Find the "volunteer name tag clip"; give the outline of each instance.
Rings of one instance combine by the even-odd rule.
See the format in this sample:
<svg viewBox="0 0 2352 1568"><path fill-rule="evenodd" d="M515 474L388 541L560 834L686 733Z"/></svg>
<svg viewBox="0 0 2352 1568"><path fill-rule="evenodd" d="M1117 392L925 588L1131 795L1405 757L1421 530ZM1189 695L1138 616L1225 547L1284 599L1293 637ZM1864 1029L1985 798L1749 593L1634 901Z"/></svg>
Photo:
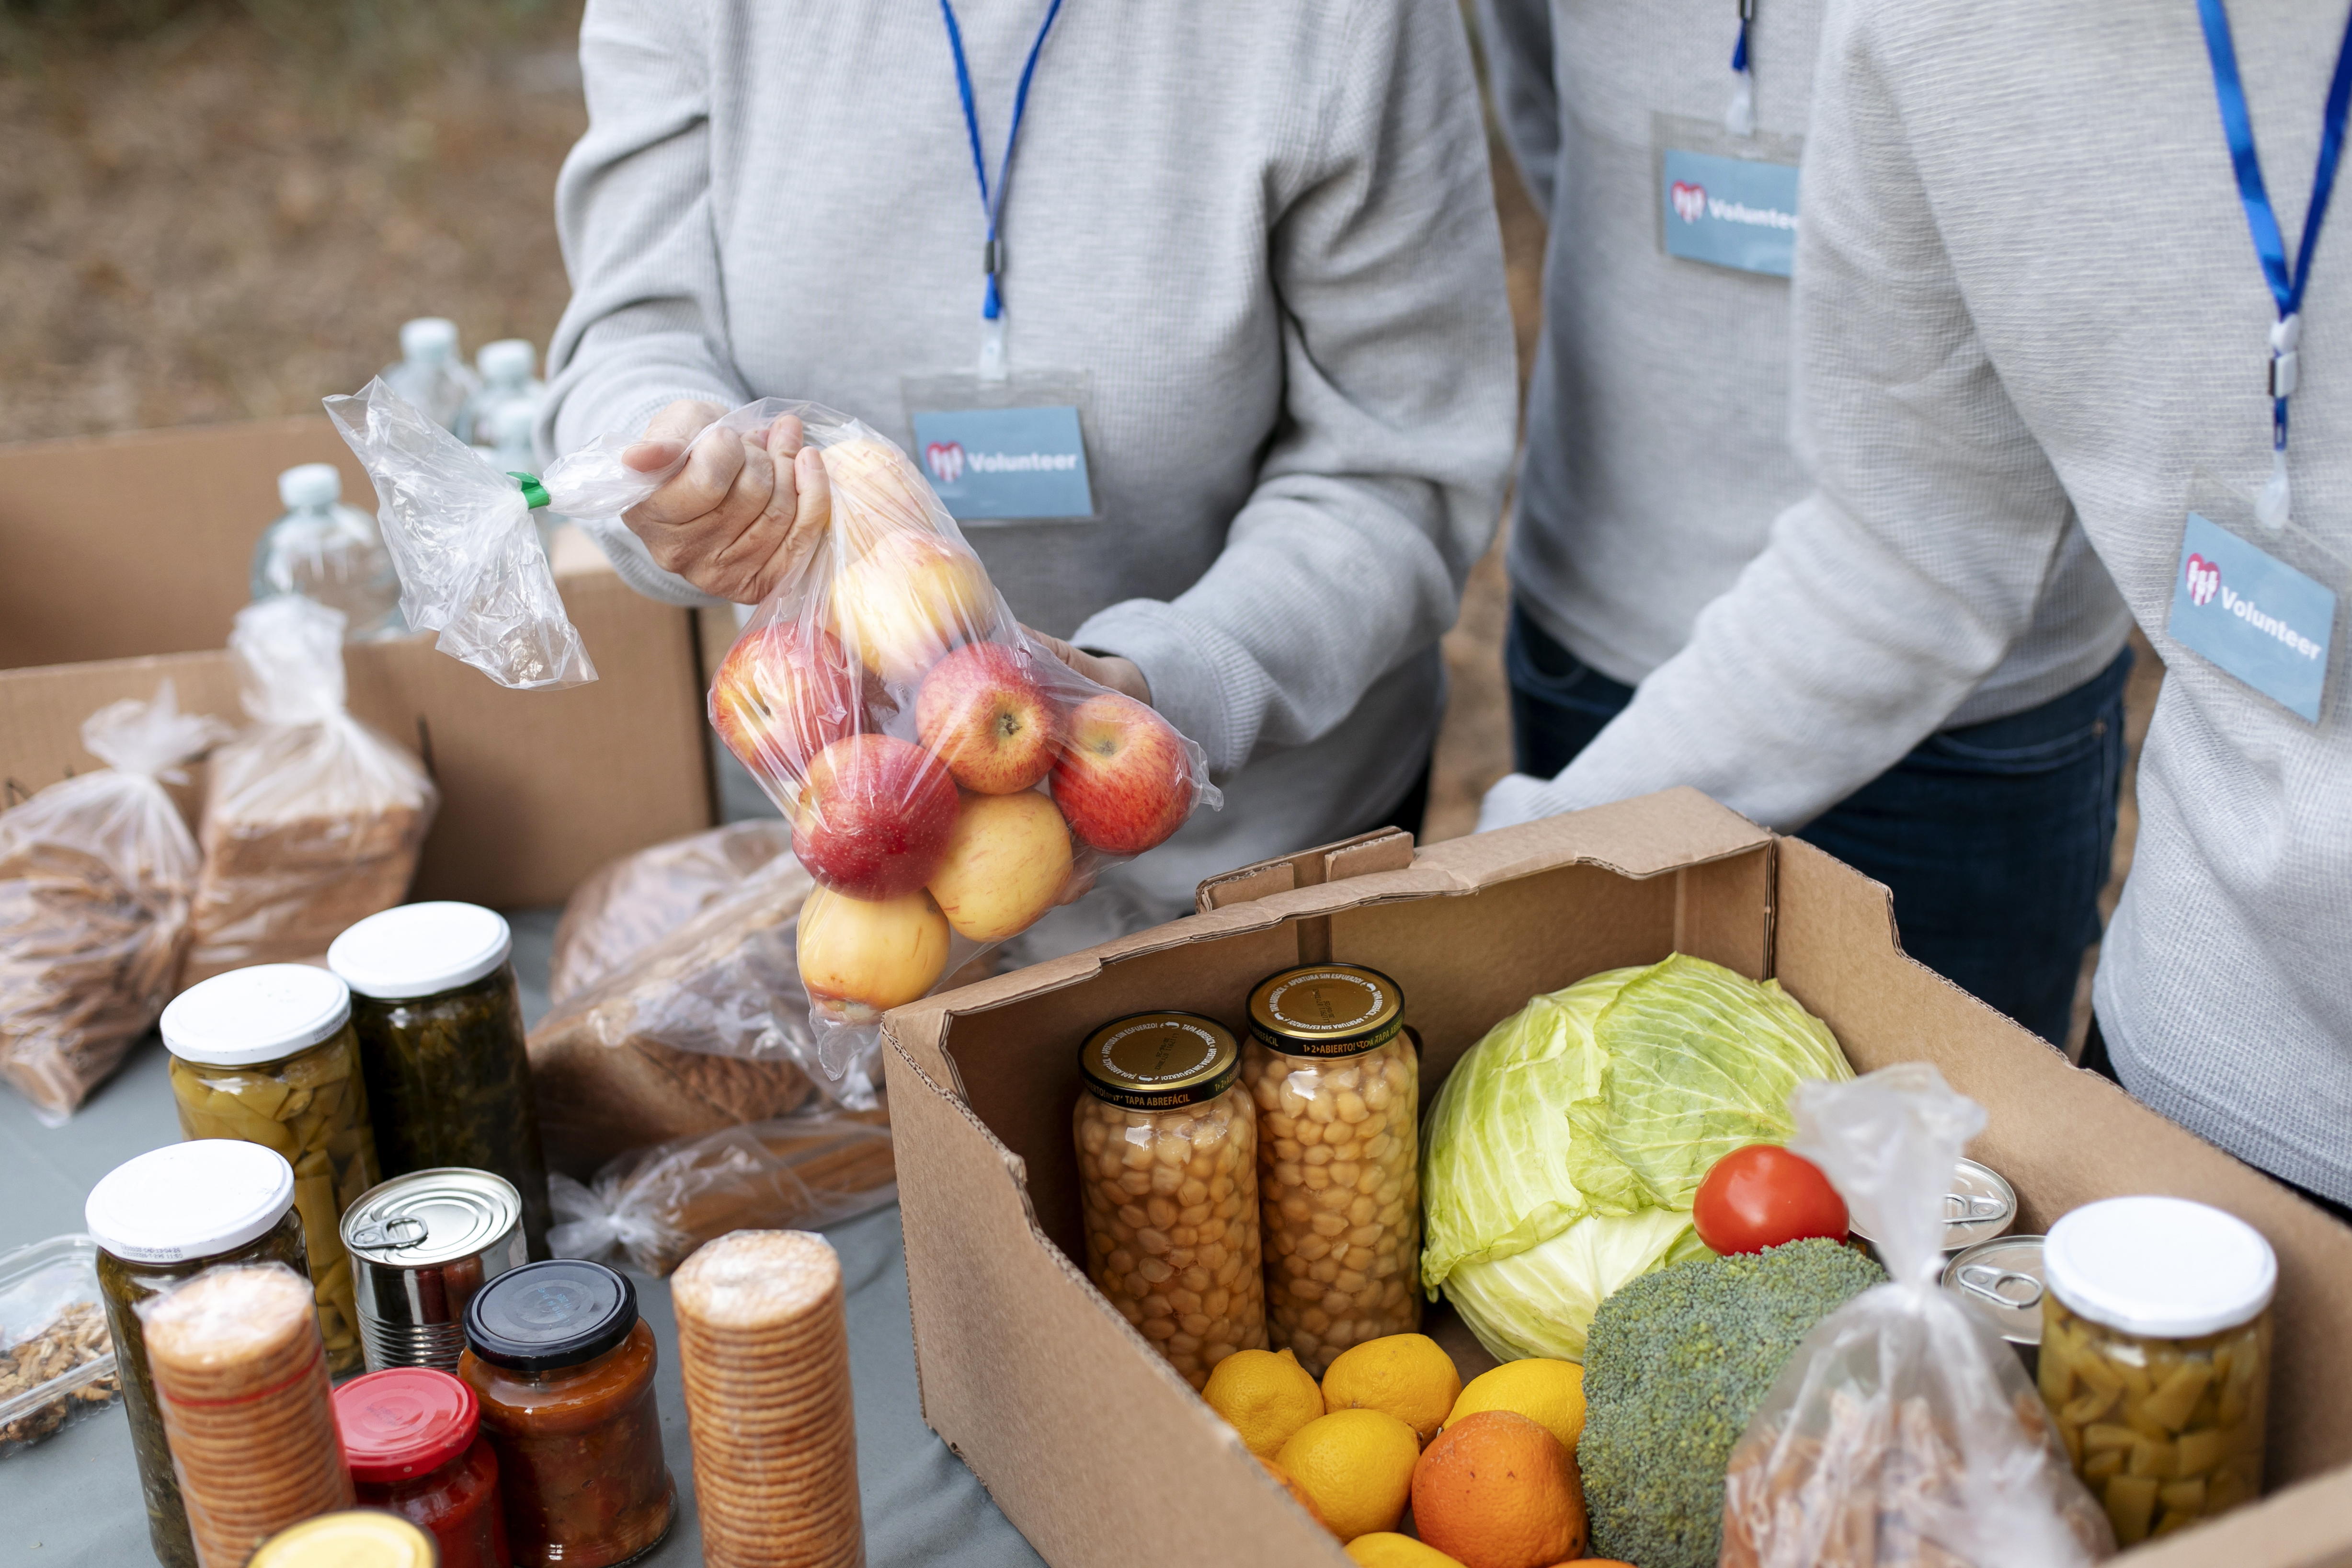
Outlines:
<svg viewBox="0 0 2352 1568"><path fill-rule="evenodd" d="M2168 625L2168 636L2310 722L2319 722L2337 595L2323 584L2196 511L2187 521Z"/></svg>

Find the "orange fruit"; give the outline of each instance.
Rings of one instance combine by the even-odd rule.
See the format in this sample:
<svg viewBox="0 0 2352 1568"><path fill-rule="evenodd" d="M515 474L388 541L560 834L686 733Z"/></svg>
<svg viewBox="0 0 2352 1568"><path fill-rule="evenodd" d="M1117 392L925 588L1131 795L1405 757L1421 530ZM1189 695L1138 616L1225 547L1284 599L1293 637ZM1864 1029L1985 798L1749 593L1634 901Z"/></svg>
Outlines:
<svg viewBox="0 0 2352 1568"><path fill-rule="evenodd" d="M1579 1557L1586 1546L1587 1517L1580 1476L1570 1451L1544 1426L1514 1412L1488 1409L1450 1424L1423 1453L1414 1469L1412 1490L1412 1514L1421 1541L1471 1568L1545 1568Z"/></svg>
<svg viewBox="0 0 2352 1568"><path fill-rule="evenodd" d="M1318 1526L1328 1531L1331 1528L1315 1501L1292 1476L1271 1459L1260 1456L1258 1460L1297 1503L1307 1511Z"/></svg>

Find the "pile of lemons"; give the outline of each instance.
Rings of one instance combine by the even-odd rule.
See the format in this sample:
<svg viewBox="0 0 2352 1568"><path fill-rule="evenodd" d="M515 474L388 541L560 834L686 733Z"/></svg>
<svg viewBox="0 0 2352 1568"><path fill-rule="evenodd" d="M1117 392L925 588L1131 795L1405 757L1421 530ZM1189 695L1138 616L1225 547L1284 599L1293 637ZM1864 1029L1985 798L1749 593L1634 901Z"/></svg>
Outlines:
<svg viewBox="0 0 2352 1568"><path fill-rule="evenodd" d="M1243 1351L1219 1363L1202 1394L1301 1505L1340 1541L1361 1568L1551 1568L1580 1558L1586 1545L1586 1513L1573 1454L1585 1417L1581 1367L1567 1361L1531 1359L1505 1363L1463 1385L1452 1358L1428 1336L1410 1332L1370 1341L1346 1351L1330 1363L1320 1384L1288 1352ZM1400 1531L1409 1510L1417 1538Z"/></svg>

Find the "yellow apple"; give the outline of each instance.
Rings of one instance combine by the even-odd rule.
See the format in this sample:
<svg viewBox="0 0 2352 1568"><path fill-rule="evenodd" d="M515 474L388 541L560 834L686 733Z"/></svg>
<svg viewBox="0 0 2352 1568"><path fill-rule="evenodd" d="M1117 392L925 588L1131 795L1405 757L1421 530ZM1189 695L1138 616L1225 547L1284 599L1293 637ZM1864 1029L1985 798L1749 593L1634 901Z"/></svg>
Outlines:
<svg viewBox="0 0 2352 1568"><path fill-rule="evenodd" d="M978 558L962 546L934 533L908 531L884 534L844 570L836 583L832 610L833 628L853 657L887 681L911 685L951 649L986 636L995 617L995 594Z"/></svg>
<svg viewBox="0 0 2352 1568"><path fill-rule="evenodd" d="M884 534L901 530L932 531L934 512L943 511L911 459L889 441L865 435L834 444L820 451L832 493L835 523L854 559Z"/></svg>
<svg viewBox="0 0 2352 1568"><path fill-rule="evenodd" d="M797 952L800 974L817 1013L845 1023L871 1023L887 1010L921 997L936 984L945 967L950 942L949 924L929 895L922 890L883 900L860 900L819 886L810 895L798 916Z"/></svg>
<svg viewBox="0 0 2352 1568"><path fill-rule="evenodd" d="M967 795L950 837L945 856L929 888L951 928L963 937L979 942L996 942L1021 932L1059 900L1071 878L1073 855L1069 830L1053 800L1035 790L1013 794Z"/></svg>

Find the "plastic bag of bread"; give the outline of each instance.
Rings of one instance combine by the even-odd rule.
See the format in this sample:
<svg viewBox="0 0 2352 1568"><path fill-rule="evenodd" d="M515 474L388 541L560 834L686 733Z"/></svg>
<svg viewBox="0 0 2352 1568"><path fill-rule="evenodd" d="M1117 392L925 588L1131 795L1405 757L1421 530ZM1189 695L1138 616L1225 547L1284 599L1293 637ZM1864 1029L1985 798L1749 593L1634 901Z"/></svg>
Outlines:
<svg viewBox="0 0 2352 1568"><path fill-rule="evenodd" d="M551 1199L558 1220L548 1237L553 1255L625 1263L644 1273L665 1277L703 1243L736 1229L816 1229L895 1202L897 1194L890 1132L872 1113L816 1110L647 1147L614 1159L588 1185L559 1174L551 1180Z"/></svg>
<svg viewBox="0 0 2352 1568"><path fill-rule="evenodd" d="M1855 1229L1875 1238L1891 1277L1821 1321L1792 1354L1733 1452L1727 1478L1721 1568L2076 1568L2113 1554L2116 1542L2104 1510L2075 1478L2057 1433L2017 1355L1981 1319L1939 1286L1948 1175L1968 1141L1986 1125L1983 1109L1949 1089L1933 1066L1914 1062L1888 1068L1846 1083L1801 1083L1791 1097L1799 1132L1789 1147L1820 1164L1846 1201Z"/></svg>
<svg viewBox="0 0 2352 1568"><path fill-rule="evenodd" d="M548 989L551 1004L557 1005L621 967L719 899L740 889L745 879L790 849L790 827L778 820L742 821L664 843L607 863L583 881L567 902L553 940Z"/></svg>
<svg viewBox="0 0 2352 1568"><path fill-rule="evenodd" d="M290 594L255 603L238 612L228 645L239 660L242 704L256 724L214 753L200 833L204 861L191 916L192 943L180 980L183 987L230 969L268 963L322 961L330 942L352 924L404 900L438 800L435 787L414 755L348 715L342 657L343 614Z"/></svg>
<svg viewBox="0 0 2352 1568"><path fill-rule="evenodd" d="M0 1072L49 1125L62 1123L155 1022L171 994L185 945L189 906L198 872L198 847L162 781L185 782L180 768L225 737L226 727L209 716L182 714L168 678L150 702L117 701L93 714L82 726L83 746L111 766L56 783L0 816Z"/></svg>
<svg viewBox="0 0 2352 1568"><path fill-rule="evenodd" d="M814 1047L794 959L794 926L814 882L791 856L782 855L625 965L550 1011L529 1035L531 1079L550 1167L584 1177L624 1151L788 1114L821 1094L813 1078ZM835 1100L854 1096L858 1109L872 1108L877 1097L864 1082L824 1087Z"/></svg>

